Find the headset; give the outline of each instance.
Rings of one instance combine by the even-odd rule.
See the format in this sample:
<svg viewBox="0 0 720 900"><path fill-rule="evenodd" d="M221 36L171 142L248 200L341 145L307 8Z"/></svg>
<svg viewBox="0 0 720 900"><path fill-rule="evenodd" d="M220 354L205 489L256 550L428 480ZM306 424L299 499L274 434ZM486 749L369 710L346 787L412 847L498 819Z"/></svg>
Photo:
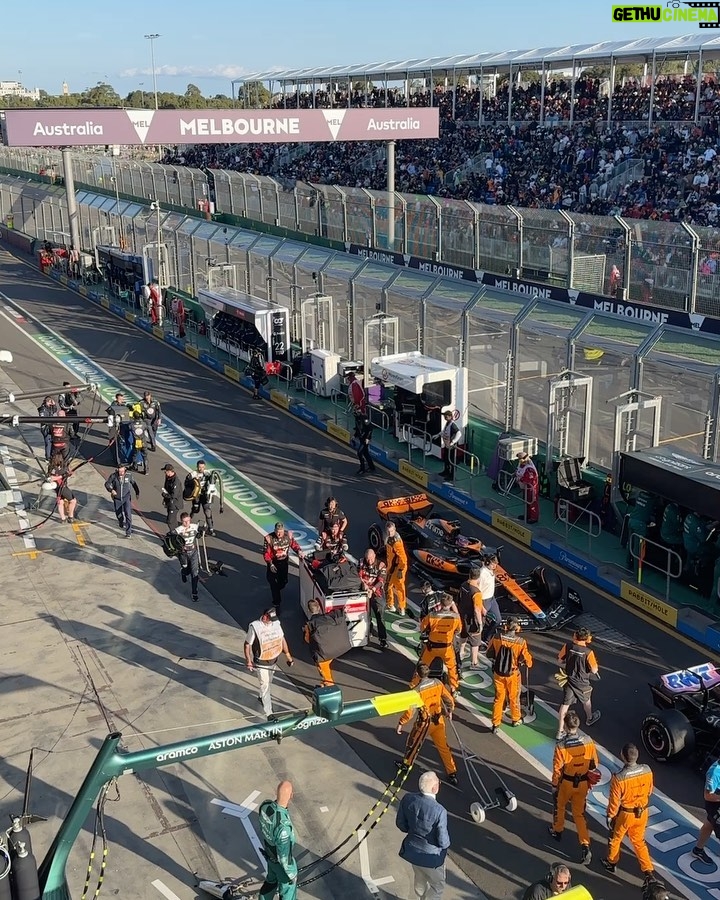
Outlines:
<svg viewBox="0 0 720 900"><path fill-rule="evenodd" d="M554 880L559 873L560 869L564 868L568 870L568 880L570 884L572 877L568 864L558 861L551 863L548 875L549 880Z"/></svg>

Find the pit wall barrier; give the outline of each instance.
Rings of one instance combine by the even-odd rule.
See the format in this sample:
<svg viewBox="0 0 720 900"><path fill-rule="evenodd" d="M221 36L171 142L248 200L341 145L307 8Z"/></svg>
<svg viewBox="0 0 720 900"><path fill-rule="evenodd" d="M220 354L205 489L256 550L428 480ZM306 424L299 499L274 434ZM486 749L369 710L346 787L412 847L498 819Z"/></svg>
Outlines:
<svg viewBox="0 0 720 900"><path fill-rule="evenodd" d="M373 461L402 476L424 490L555 564L570 575L588 582L662 624L690 638L707 649L720 652L720 624L693 607L676 607L632 582L624 580L609 567L584 556L574 548L569 549L557 543L557 535L535 533L521 522L496 511L491 512L478 503L467 493L451 485L432 483L426 472L413 466L405 459L395 459L383 449L371 445L370 451ZM239 371L175 335L157 327L106 296L101 292L51 270L45 276L72 290L112 314L171 346L211 370L233 381L248 390L252 390L252 381ZM349 446L350 434L344 429L338 429L333 422L327 422L309 407L280 391L260 388L261 396L305 423ZM0 240L31 256L36 240L0 224ZM491 440L490 427L485 440Z"/></svg>

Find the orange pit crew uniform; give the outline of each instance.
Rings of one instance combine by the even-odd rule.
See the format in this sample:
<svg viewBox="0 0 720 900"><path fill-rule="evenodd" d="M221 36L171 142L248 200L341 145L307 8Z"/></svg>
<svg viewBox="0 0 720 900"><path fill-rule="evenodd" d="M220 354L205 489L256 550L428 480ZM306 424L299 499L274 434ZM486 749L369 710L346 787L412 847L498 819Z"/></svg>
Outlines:
<svg viewBox="0 0 720 900"><path fill-rule="evenodd" d="M445 721L446 715L451 714L455 705L454 700L447 688L440 680L433 678L425 678L421 681L417 674L410 683L410 688L416 689L423 701L423 707L419 708L408 739L403 764L411 766L420 748L427 727L427 733L433 742L448 775L456 774L457 768L447 741ZM398 726L402 727L410 721L414 710L408 710L399 720Z"/></svg>
<svg viewBox="0 0 720 900"><path fill-rule="evenodd" d="M507 646L512 652L512 672L508 675L502 675L495 672L495 664L493 668L493 678L495 693L492 714L492 724L495 729L500 726L506 703L509 704L512 723L519 724L522 720L522 712L520 702L521 680L519 666L522 662L530 669L534 663L526 641L516 633L504 633L494 637L491 641L486 652L488 659L495 661L502 646Z"/></svg>
<svg viewBox="0 0 720 900"><path fill-rule="evenodd" d="M386 588L387 606L389 611L394 611L396 605L399 610L405 611L407 602L405 583L408 565L407 553L402 539L398 534L388 538L386 542L386 561L388 576Z"/></svg>
<svg viewBox="0 0 720 900"><path fill-rule="evenodd" d="M450 690L453 694L457 691L459 684L455 643L462 630L462 622L458 614L450 609L446 610L440 609L430 613L421 620L420 629L425 638L420 662L430 665L434 659L442 659L447 669Z"/></svg>
<svg viewBox="0 0 720 900"><path fill-rule="evenodd" d="M619 861L621 844L625 836L629 837L642 871L646 875L653 872L653 865L645 840L645 834L648 818L648 810L654 785L652 771L648 765L635 763L625 765L620 771L612 775L609 787L609 800L607 810L608 825L610 829L607 860L614 865Z"/></svg>
<svg viewBox="0 0 720 900"><path fill-rule="evenodd" d="M570 804L580 846L590 846L590 836L586 816L586 805L589 788L588 772L598 768L599 763L597 750L593 741L589 737L576 733L570 734L556 744L553 761L552 783L554 791L554 812L552 829L556 834L560 834L564 829L567 804Z"/></svg>

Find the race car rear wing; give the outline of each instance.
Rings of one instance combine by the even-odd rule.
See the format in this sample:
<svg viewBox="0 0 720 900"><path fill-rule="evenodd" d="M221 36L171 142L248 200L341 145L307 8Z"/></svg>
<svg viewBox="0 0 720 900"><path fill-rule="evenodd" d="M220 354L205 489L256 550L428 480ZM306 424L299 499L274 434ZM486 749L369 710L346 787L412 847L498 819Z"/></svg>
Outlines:
<svg viewBox="0 0 720 900"><path fill-rule="evenodd" d="M378 501L377 506L377 512L384 520L392 520L393 517L404 516L415 513L413 514L428 516L433 508L433 504L426 493L419 493L419 494L396 498L389 499Z"/></svg>

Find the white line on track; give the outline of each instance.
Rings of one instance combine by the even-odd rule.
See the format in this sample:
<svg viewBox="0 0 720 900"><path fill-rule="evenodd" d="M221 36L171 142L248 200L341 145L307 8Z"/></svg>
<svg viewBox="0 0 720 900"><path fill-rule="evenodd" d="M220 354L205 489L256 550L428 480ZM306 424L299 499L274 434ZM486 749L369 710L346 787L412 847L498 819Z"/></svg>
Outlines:
<svg viewBox="0 0 720 900"><path fill-rule="evenodd" d="M180 898L161 881L157 879L150 884L154 887L168 900L180 900Z"/></svg>

